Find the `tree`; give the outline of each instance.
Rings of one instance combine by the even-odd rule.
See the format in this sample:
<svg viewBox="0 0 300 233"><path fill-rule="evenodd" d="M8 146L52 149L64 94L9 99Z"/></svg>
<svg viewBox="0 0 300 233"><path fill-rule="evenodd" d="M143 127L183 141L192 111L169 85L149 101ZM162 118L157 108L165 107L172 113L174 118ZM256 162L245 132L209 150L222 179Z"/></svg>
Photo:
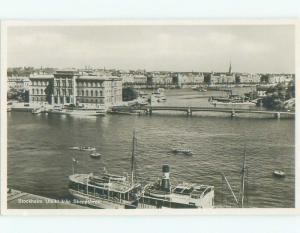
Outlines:
<svg viewBox="0 0 300 233"><path fill-rule="evenodd" d="M48 103L51 103L52 101L52 96L54 93L54 80L49 80L49 84L48 85L44 91L45 92Z"/></svg>
<svg viewBox="0 0 300 233"><path fill-rule="evenodd" d="M138 93L137 92L134 88L130 87L125 87L127 88L123 88L122 93L122 100L125 101L130 101L136 99L138 97Z"/></svg>
<svg viewBox="0 0 300 233"><path fill-rule="evenodd" d="M275 86L269 87L267 91L266 92L267 96L262 99L263 106L267 108L267 109L276 110L280 110L284 108L284 102L289 99L293 97L295 89L294 90L295 87L291 83L287 86L284 84L280 83Z"/></svg>

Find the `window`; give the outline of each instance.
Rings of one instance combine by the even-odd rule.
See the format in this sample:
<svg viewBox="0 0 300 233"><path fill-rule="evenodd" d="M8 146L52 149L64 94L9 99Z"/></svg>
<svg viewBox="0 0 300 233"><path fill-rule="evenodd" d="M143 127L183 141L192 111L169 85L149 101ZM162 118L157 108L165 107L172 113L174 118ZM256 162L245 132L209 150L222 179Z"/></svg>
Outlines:
<svg viewBox="0 0 300 233"><path fill-rule="evenodd" d="M90 96L88 94L88 90L86 90L86 96Z"/></svg>
<svg viewBox="0 0 300 233"><path fill-rule="evenodd" d="M98 97L98 91L96 89L95 94L95 96Z"/></svg>
<svg viewBox="0 0 300 233"><path fill-rule="evenodd" d="M84 96L84 91L82 89L82 96Z"/></svg>
<svg viewBox="0 0 300 233"><path fill-rule="evenodd" d="M93 98L93 90L91 90L91 95Z"/></svg>
<svg viewBox="0 0 300 233"><path fill-rule="evenodd" d="M32 95L36 94L35 93L35 89L32 89Z"/></svg>
<svg viewBox="0 0 300 233"><path fill-rule="evenodd" d="M43 89L40 90L41 92L40 91L41 95L44 94L44 90Z"/></svg>
<svg viewBox="0 0 300 233"><path fill-rule="evenodd" d="M37 89L37 95L39 95L39 89Z"/></svg>
<svg viewBox="0 0 300 233"><path fill-rule="evenodd" d="M100 92L100 96L104 95L103 94L102 89Z"/></svg>

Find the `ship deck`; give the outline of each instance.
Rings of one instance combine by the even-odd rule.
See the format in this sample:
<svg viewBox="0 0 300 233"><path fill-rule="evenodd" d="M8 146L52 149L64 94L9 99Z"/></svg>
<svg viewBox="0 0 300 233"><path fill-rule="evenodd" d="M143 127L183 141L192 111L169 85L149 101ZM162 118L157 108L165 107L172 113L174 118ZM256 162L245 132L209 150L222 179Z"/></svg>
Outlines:
<svg viewBox="0 0 300 233"><path fill-rule="evenodd" d="M125 193L130 191L134 188L138 186L136 185L132 185L130 182L126 181L120 181L100 182L91 182L90 177L92 175L88 174L74 174L69 177L70 180L76 183L80 183L81 184L86 185L88 180L88 186L91 187L99 188L107 190L121 193ZM101 178L100 176L96 178Z"/></svg>

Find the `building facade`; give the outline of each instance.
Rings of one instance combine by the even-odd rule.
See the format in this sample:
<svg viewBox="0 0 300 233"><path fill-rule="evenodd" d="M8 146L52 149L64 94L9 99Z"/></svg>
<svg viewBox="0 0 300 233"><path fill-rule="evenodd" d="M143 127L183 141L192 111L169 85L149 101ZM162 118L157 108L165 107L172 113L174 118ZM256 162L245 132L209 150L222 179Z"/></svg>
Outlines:
<svg viewBox="0 0 300 233"><path fill-rule="evenodd" d="M8 87L8 89L25 90L29 90L30 85L30 81L28 77L12 76L14 77L8 77L7 83Z"/></svg>
<svg viewBox="0 0 300 233"><path fill-rule="evenodd" d="M235 74L218 74L212 73L210 77L210 84L214 85L215 84L234 84L236 82L235 78Z"/></svg>
<svg viewBox="0 0 300 233"><path fill-rule="evenodd" d="M49 75L38 74L34 75L31 75L29 79L30 79L29 96L29 102L47 102L47 98L46 89L53 79L53 75Z"/></svg>
<svg viewBox="0 0 300 233"><path fill-rule="evenodd" d="M57 71L52 75L48 76L38 75L30 77L31 82L31 86L29 94L29 100L32 102L47 102L51 104L66 105L72 105L89 107L106 106L111 106L116 105L122 102L122 82L121 78L110 76L102 76L70 70L60 70L62 71Z"/></svg>
<svg viewBox="0 0 300 233"><path fill-rule="evenodd" d="M242 74L238 76L239 82L239 83L248 84L256 84L260 83L261 75L257 74Z"/></svg>

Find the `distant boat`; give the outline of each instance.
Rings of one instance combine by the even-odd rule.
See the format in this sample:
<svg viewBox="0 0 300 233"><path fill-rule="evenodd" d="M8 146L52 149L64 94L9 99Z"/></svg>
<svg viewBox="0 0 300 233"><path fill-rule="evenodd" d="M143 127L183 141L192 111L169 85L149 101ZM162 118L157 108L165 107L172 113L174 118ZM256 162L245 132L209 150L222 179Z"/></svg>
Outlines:
<svg viewBox="0 0 300 233"><path fill-rule="evenodd" d="M35 108L32 110L32 114L39 114L43 112L42 108Z"/></svg>
<svg viewBox="0 0 300 233"><path fill-rule="evenodd" d="M278 177L282 178L280 177L285 177L285 173L283 171L279 170L274 170L273 173L274 176Z"/></svg>
<svg viewBox="0 0 300 233"><path fill-rule="evenodd" d="M174 154L178 154L191 155L193 154L191 150L190 149L180 148L173 148L172 151Z"/></svg>
<svg viewBox="0 0 300 233"><path fill-rule="evenodd" d="M74 150L85 151L94 151L97 149L95 147L87 146L80 146L78 147L69 147L70 150Z"/></svg>
<svg viewBox="0 0 300 233"><path fill-rule="evenodd" d="M57 114L61 114L75 116L102 116L106 114L106 110L105 107L93 108L72 107L63 108L59 106L57 108L55 105L53 109L48 112L50 113Z"/></svg>
<svg viewBox="0 0 300 233"><path fill-rule="evenodd" d="M151 102L163 102L167 100L165 95L164 92L165 90L162 88L158 88L157 90L152 93L151 98L150 97Z"/></svg>
<svg viewBox="0 0 300 233"><path fill-rule="evenodd" d="M90 157L93 158L97 159L101 158L101 154L96 152L92 153L91 152Z"/></svg>

